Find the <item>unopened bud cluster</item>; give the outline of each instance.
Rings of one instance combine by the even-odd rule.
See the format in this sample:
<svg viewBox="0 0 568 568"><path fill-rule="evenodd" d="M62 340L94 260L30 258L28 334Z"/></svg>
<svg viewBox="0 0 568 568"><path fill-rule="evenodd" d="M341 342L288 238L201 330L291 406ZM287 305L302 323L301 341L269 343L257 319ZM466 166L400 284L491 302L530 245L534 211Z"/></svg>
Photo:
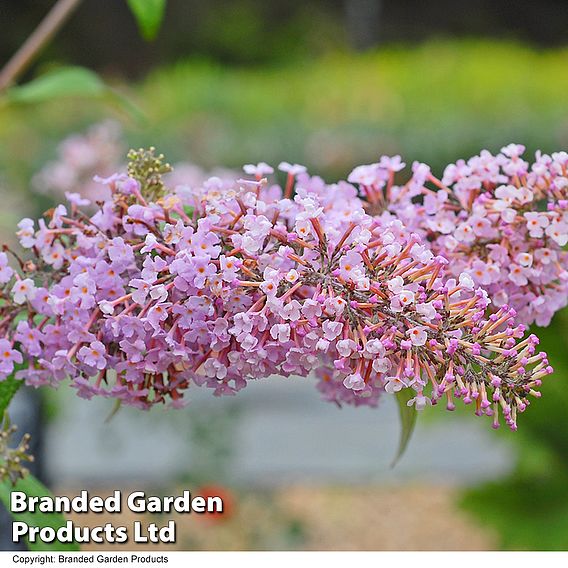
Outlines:
<svg viewBox="0 0 568 568"><path fill-rule="evenodd" d="M17 430L16 426L10 425L7 415L3 420L0 432L0 483L8 480L11 484L15 484L18 480L23 478L30 472L24 464L35 461L33 456L29 455L29 449L30 435L26 433L22 437L19 443L16 447L11 447L10 443L13 436Z"/></svg>

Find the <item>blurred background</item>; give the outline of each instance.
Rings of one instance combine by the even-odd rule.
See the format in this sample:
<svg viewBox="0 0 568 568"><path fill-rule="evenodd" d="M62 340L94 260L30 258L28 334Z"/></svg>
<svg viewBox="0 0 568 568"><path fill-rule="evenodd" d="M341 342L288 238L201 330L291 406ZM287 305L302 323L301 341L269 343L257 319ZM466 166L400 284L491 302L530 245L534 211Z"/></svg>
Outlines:
<svg viewBox="0 0 568 568"><path fill-rule="evenodd" d="M568 149L568 4L561 1L434 0L430 2L383 0L169 0L161 29L154 42L144 42L124 0L84 0L60 32L21 78L22 83L65 65L81 65L97 72L112 89L54 97L0 97L0 241L11 241L16 222L23 216L38 216L70 190L88 189L93 173L108 174L123 164L127 148L154 145L176 166L173 176L193 180L261 160L275 165L282 160L302 163L330 181L345 177L354 165L374 161L382 154L401 154L407 163L423 159L439 172L450 162L514 142L547 152ZM394 469L389 466L396 451L399 428L395 405L386 399L378 409L338 409L320 401L311 381L277 379L251 385L234 400L213 400L206 392L195 396L186 410L142 413L125 409L106 422L112 407L104 401L85 402L67 390L18 393L12 420L35 435L39 474L57 493L145 488L168 495L183 488L226 495L229 513L213 520L180 519L179 549L568 549L568 388L568 312L558 313L549 329L537 331L556 371L543 388L543 397L521 418L519 433L493 432L488 422L461 411L451 414L436 408L421 417L407 453ZM48 0L2 0L0 7L0 63L8 60L55 2Z"/></svg>

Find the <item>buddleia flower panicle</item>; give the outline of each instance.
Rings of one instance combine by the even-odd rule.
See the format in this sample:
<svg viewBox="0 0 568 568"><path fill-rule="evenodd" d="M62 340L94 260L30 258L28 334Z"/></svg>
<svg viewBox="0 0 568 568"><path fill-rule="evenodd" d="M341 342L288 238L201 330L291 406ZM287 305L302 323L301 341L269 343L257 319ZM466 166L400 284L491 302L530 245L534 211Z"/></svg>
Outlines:
<svg viewBox="0 0 568 568"><path fill-rule="evenodd" d="M283 188L269 181L274 169L265 163L245 165L246 180L212 178L194 187L160 185L162 159L152 152L131 154L129 173L101 180L112 192L93 215L84 213L77 199L55 208L38 225L26 218L19 225L18 237L31 258L13 270L5 253L0 258L3 303L0 307L1 349L0 377L7 377L20 362L27 366L15 375L30 385L54 385L68 378L80 397L104 396L145 409L162 402L178 407L187 401L186 390L198 387L211 388L215 395L234 395L250 381L275 376L315 376L322 397L337 404L376 405L380 397L411 389L409 404L420 410L442 402L452 411L458 398L498 426L501 418L514 430L531 397L538 397L542 378L552 371L545 354L537 352L538 338L526 334L513 302L498 302L467 266L457 271L454 258L427 230L431 199L445 190L427 189L430 172L419 165L405 187L394 184L403 165L399 158L383 158L379 164L357 168L347 181L328 184L299 164L280 163L286 181ZM413 220L405 207L414 207L421 220Z"/></svg>

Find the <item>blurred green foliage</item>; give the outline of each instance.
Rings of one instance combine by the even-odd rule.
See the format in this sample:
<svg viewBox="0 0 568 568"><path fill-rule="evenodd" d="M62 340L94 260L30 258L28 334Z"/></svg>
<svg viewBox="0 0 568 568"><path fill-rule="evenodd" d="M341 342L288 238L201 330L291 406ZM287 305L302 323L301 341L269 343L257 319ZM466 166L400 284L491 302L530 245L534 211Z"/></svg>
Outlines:
<svg viewBox="0 0 568 568"><path fill-rule="evenodd" d="M533 402L519 421L520 426L514 440L520 451L519 462L512 476L466 491L461 504L477 516L482 522L498 530L502 546L507 549L538 550L568 550L568 425L566 421L568 402L568 391L566 384L568 373L568 314L565 310L556 315L551 328L533 330L541 337L541 345L547 352L556 372L543 383L541 399Z"/></svg>
<svg viewBox="0 0 568 568"><path fill-rule="evenodd" d="M282 160L304 162L313 171L332 179L346 176L355 164L373 161L382 153L401 153L408 163L415 159L429 162L438 173L449 162L478 153L483 147L495 151L509 142L524 143L532 153L538 148L548 152L568 147L568 49L538 51L517 44L480 41L432 42L416 48L392 47L361 55L337 54L318 60L285 66L240 69L227 68L202 60L187 61L153 72L142 83L130 85L115 80L113 87L133 100L146 117L138 121L119 107L111 111L105 101L73 99L49 102L39 106L0 104L0 191L26 193L30 177L46 160L55 157L55 145L68 134L111 115L122 122L128 142L133 147L154 145L172 161L190 161L205 166L239 167L244 163L263 160L275 164ZM518 434L502 433L519 446L520 460L512 477L471 491L464 497L463 505L499 530L506 548L559 549L568 548L568 424L565 418L568 405L568 390L565 385L568 368L568 313L559 313L550 328L537 331L557 373L545 381L542 398L532 404L520 421Z"/></svg>
<svg viewBox="0 0 568 568"><path fill-rule="evenodd" d="M362 55L337 54L320 60L286 66L239 69L227 68L201 60L183 62L153 73L140 84L128 85L114 81L114 86L135 101L147 117L147 122L134 122L118 109L113 115L124 121L129 142L136 146L154 144L173 162L184 159L208 166L221 165L235 167L257 159L274 162L282 159L304 162L318 172L333 177L344 176L354 164L375 159L380 153L402 153L407 160L426 160L438 169L450 161L476 153L482 148L496 150L509 141L524 142L531 151L541 147L545 152L568 145L568 111L566 106L568 49L537 51L511 43L468 41L463 42L432 42L416 48L393 47ZM109 108L103 103L65 100L46 103L40 108L5 106L0 107L0 169L22 188L31 172L54 154L53 145L64 135L109 115Z"/></svg>
<svg viewBox="0 0 568 568"><path fill-rule="evenodd" d="M139 94L153 124L161 124L165 144L184 149L199 162L238 166L244 161L284 159L302 161L324 174L341 177L355 164L374 159L381 153L401 153L407 158L427 161L438 169L448 162L477 152L482 148L497 149L510 140L525 142L532 151L538 147L549 150L562 146L568 138L568 116L563 98L564 68L568 60L568 50L537 52L517 45L480 42L442 42L411 49L391 48L360 56L340 55L287 68L247 70L228 70L204 63L181 63L171 68L153 73L142 86Z"/></svg>

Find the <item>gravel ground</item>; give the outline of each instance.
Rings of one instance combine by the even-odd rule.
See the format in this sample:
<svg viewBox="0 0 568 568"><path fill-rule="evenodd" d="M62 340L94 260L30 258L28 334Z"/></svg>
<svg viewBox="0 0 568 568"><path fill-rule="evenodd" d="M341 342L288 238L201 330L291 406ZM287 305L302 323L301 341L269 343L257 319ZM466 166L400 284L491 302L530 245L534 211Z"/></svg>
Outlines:
<svg viewBox="0 0 568 568"><path fill-rule="evenodd" d="M176 519L177 541L171 545L145 545L130 543L123 545L83 545L83 550L113 550L141 548L145 550L415 550L490 550L496 547L496 535L476 524L455 506L457 489L415 484L387 487L379 486L292 486L258 492L239 491L225 500L227 514L217 518L194 515L147 515L142 519L163 526L171 518ZM134 520L141 520L140 516L128 511L117 515L70 515L79 526L96 526L108 522L129 527ZM90 494L106 495L111 492L100 489L91 489ZM76 495L75 491L61 487L59 494ZM129 493L123 488L123 496Z"/></svg>

